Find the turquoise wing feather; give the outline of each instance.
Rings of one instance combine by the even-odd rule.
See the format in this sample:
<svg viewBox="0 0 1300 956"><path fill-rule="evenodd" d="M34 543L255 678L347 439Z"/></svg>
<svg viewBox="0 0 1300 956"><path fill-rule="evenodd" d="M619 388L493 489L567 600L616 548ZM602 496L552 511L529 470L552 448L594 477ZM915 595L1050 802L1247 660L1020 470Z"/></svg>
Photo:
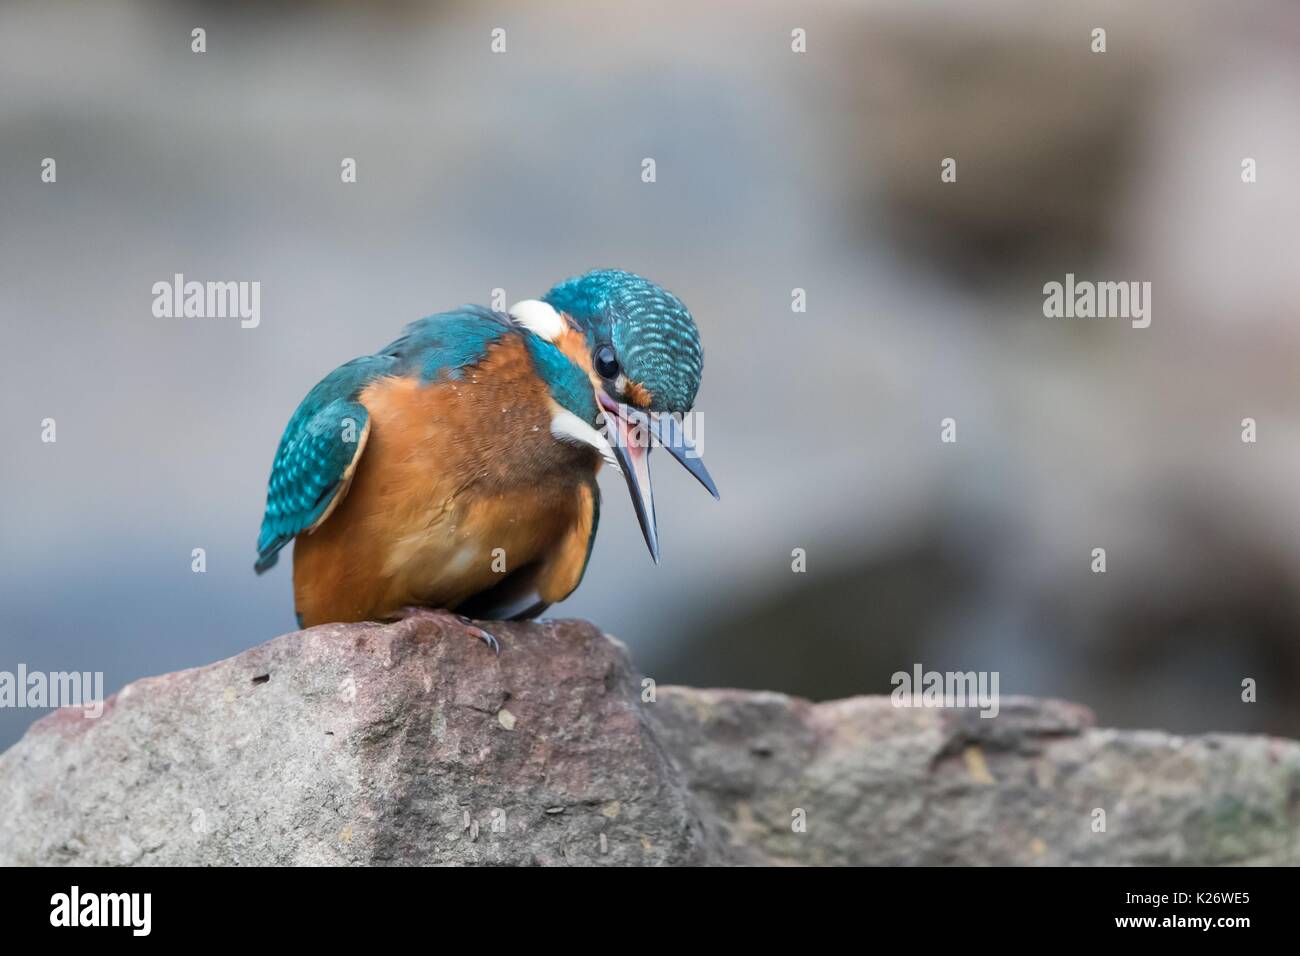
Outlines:
<svg viewBox="0 0 1300 956"><path fill-rule="evenodd" d="M478 363L491 345L504 335L517 332L508 317L481 306L465 306L460 309L427 317L410 323L399 338L383 349L380 354L397 360L400 375L418 374L423 381L461 379L464 369Z"/></svg>
<svg viewBox="0 0 1300 956"><path fill-rule="evenodd" d="M491 344L514 330L508 318L488 309L468 305L461 309L435 315L411 323L399 338L375 355L358 358L339 367L314 387L295 412L284 432L272 468L255 569L260 574L276 564L279 551L297 536L321 523L344 495L364 448L369 423L368 412L358 399L365 386L385 375L419 375L422 381L455 379L482 358Z"/></svg>
<svg viewBox="0 0 1300 956"><path fill-rule="evenodd" d="M364 447L369 425L368 411L356 398L369 382L392 371L396 361L390 356L367 356L342 365L318 384L299 405L282 436L270 476L266 507L258 542L258 558L254 569L260 574L276 564L279 551L297 535L315 526L343 495Z"/></svg>

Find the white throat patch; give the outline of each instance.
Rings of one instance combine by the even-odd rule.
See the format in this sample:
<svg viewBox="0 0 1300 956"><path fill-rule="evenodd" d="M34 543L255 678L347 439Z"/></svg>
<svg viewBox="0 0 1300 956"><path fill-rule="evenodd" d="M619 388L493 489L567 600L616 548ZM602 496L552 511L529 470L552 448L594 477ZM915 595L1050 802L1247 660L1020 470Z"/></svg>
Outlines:
<svg viewBox="0 0 1300 956"><path fill-rule="evenodd" d="M597 450L608 463L617 466L617 461L608 440L597 430L573 413L556 405L551 422L550 430L553 436L560 441L589 446Z"/></svg>
<svg viewBox="0 0 1300 956"><path fill-rule="evenodd" d="M558 312L550 305L540 300L523 300L512 306L508 313L516 324L533 332L541 338L554 342L565 328L565 322Z"/></svg>

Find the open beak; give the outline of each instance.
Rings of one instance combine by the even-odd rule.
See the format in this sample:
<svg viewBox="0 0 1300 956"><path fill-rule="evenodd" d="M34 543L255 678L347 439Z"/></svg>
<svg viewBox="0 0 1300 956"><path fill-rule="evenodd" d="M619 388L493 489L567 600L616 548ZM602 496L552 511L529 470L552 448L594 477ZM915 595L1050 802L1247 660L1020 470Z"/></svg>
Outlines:
<svg viewBox="0 0 1300 956"><path fill-rule="evenodd" d="M670 416L650 413L616 402L601 390L597 395L608 423L613 451L625 479L640 526L653 560L658 563L659 551L649 463L649 453L653 443L664 446L716 499L720 496L698 453L680 425Z"/></svg>

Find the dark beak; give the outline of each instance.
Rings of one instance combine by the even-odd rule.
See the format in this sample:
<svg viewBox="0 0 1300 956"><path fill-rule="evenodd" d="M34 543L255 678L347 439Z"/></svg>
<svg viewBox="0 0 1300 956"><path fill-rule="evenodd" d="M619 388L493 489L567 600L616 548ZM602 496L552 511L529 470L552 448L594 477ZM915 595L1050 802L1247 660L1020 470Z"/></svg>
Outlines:
<svg viewBox="0 0 1300 956"><path fill-rule="evenodd" d="M648 428L655 442L668 450L703 486L716 500L720 500L720 495L697 450L687 437L681 424L670 415L648 415L638 411L634 413L645 417L648 422Z"/></svg>
<svg viewBox="0 0 1300 956"><path fill-rule="evenodd" d="M614 401L602 392L597 395L605 413L611 446L624 476L641 529L653 560L659 562L659 549L649 464L649 452L653 443L664 446L716 499L719 494L697 451L678 422L670 416L650 414Z"/></svg>

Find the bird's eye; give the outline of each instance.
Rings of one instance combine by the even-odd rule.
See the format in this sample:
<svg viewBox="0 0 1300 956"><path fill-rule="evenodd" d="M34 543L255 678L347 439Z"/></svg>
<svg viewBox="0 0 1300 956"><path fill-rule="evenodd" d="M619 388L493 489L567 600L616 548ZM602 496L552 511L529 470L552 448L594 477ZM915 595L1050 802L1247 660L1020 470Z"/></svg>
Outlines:
<svg viewBox="0 0 1300 956"><path fill-rule="evenodd" d="M608 345L602 345L596 351L594 358L594 367L596 372L605 379L615 379L619 373L620 368L612 346Z"/></svg>

